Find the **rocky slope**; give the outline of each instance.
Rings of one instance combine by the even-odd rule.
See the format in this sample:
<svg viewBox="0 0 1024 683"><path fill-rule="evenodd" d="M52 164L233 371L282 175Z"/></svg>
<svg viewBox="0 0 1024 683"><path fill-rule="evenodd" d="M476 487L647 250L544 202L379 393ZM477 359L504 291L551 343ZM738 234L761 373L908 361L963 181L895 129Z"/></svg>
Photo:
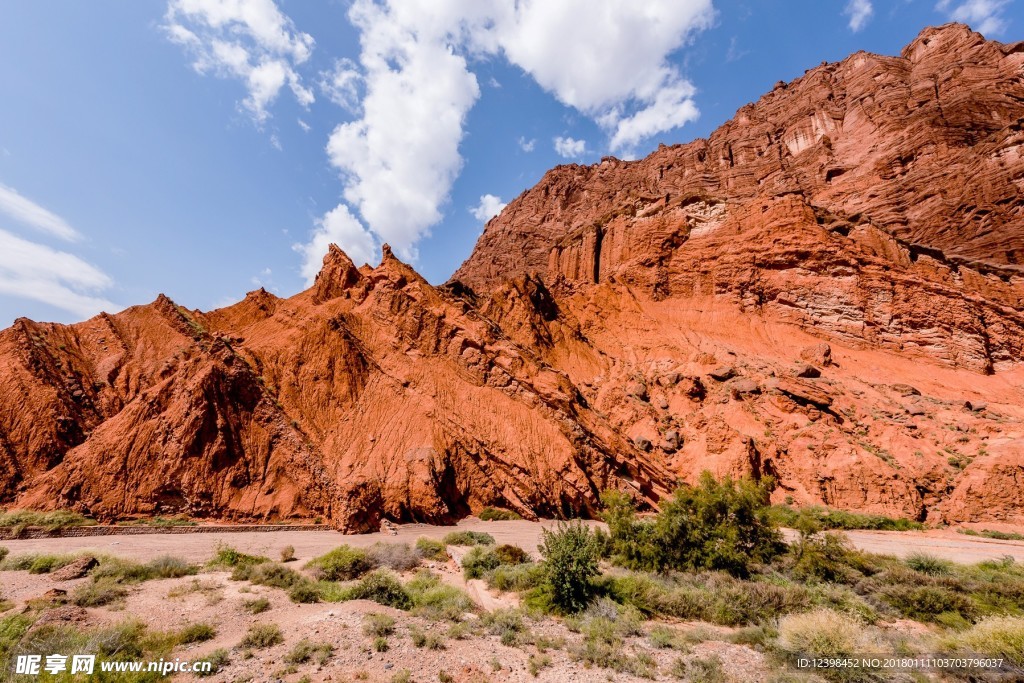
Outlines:
<svg viewBox="0 0 1024 683"><path fill-rule="evenodd" d="M897 58L858 53L838 64L824 64L746 107L707 140L660 149L641 161L557 167L489 223L473 254L445 287L432 287L386 249L381 266L359 268L333 247L313 288L286 300L256 291L234 306L208 313L187 310L166 299L68 327L20 320L0 335L0 503L36 507L71 507L105 518L172 512L242 519L326 517L345 530L372 529L382 519L449 521L494 504L531 516L593 511L602 488L623 487L652 505L677 482L701 472L777 477L776 499L948 521L1024 520L1024 160L1024 44L990 43L961 25L926 30Z"/></svg>

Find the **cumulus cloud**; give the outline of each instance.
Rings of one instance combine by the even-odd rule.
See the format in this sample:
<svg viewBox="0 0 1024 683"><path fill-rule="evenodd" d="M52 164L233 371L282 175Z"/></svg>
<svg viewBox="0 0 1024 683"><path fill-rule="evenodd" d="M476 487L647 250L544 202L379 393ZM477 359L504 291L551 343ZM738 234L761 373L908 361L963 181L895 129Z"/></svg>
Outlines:
<svg viewBox="0 0 1024 683"><path fill-rule="evenodd" d="M333 129L326 149L331 163L340 172L344 201L351 209L346 220L358 245L386 241L406 260L417 259L416 245L442 217L442 209L463 163L459 150L467 115L480 96L480 85L470 66L476 61L503 57L524 71L556 99L596 121L607 134L611 149L630 155L639 143L698 118L694 88L669 57L715 20L711 0L650 0L640 4L603 0L354 0L347 15L361 37L358 60L342 60L320 76L319 89L353 116ZM304 248L303 271L308 276L319 268L324 230L321 224ZM586 151L586 142L565 138L558 153L577 158ZM244 63L240 55L224 54L221 64ZM269 93L281 80L268 73ZM520 148L529 152L535 142L523 140Z"/></svg>
<svg viewBox="0 0 1024 683"><path fill-rule="evenodd" d="M112 279L104 273L75 255L24 239L0 228L0 293L43 302L81 317L89 317L105 310L111 312L120 310L119 306L102 297L99 293L113 285Z"/></svg>
<svg viewBox="0 0 1024 683"><path fill-rule="evenodd" d="M1002 14L1004 7L1008 4L1008 0L969 0L958 2L951 0L940 0L936 8L947 15L953 21L962 22L970 25L982 34L989 35L996 35L1002 33L1008 25Z"/></svg>
<svg viewBox="0 0 1024 683"><path fill-rule="evenodd" d="M7 214L11 218L40 231L68 241L75 241L80 239L80 234L61 217L23 196L12 188L0 184L0 212Z"/></svg>
<svg viewBox="0 0 1024 683"><path fill-rule="evenodd" d="M306 281L307 286L312 284L321 267L323 258L331 243L338 244L356 264L376 262L378 247L373 237L351 213L346 205L340 204L317 221L316 228L309 243L293 245L293 249L302 255L303 262L301 273Z"/></svg>
<svg viewBox="0 0 1024 683"><path fill-rule="evenodd" d="M478 205L469 209L470 212L478 221L485 222L498 215L508 204L503 202L500 197L490 194L481 195Z"/></svg>
<svg viewBox="0 0 1024 683"><path fill-rule="evenodd" d="M871 17L873 13L873 6L871 0L848 0L843 12L848 18L848 26L852 31L857 32L864 28Z"/></svg>
<svg viewBox="0 0 1024 683"><path fill-rule="evenodd" d="M578 140L571 137L563 137L559 136L554 138L553 143L554 148L557 154L564 158L568 158L572 159L581 157L586 151L586 140Z"/></svg>
<svg viewBox="0 0 1024 683"><path fill-rule="evenodd" d="M240 103L257 124L263 124L270 116L268 109L286 85L301 106L308 106L315 100L312 91L304 85L295 68L308 60L315 43L311 36L296 29L292 20L283 14L272 0L169 0L164 27L170 40L184 47L193 58L193 67L200 73L210 72L222 77L240 79L246 86L249 95Z"/></svg>
<svg viewBox="0 0 1024 683"><path fill-rule="evenodd" d="M533 152L536 143L535 139L526 140L522 135L518 140L518 145L522 151L528 153Z"/></svg>

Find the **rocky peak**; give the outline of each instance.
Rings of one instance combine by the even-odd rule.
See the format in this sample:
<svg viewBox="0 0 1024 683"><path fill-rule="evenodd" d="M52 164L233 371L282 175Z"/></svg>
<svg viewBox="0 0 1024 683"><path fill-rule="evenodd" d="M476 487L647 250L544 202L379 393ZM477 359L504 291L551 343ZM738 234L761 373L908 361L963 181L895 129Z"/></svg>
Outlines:
<svg viewBox="0 0 1024 683"><path fill-rule="evenodd" d="M353 262L348 256L338 245L331 243L323 260L323 265L314 282L313 288L315 301L319 303L341 296L364 278Z"/></svg>

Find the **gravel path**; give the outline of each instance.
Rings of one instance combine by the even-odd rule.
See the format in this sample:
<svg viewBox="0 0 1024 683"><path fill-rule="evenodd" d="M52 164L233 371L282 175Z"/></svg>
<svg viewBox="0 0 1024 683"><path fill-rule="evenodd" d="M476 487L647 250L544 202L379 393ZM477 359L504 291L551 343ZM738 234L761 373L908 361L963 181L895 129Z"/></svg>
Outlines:
<svg viewBox="0 0 1024 683"><path fill-rule="evenodd" d="M495 537L497 542L518 545L534 553L543 528L557 524L549 521L539 523L524 521L484 522L470 517L454 527L413 524L399 526L397 535L381 533L348 536L328 531L285 531L270 533L155 534L135 536L35 539L0 542L14 553L45 552L71 552L88 549L144 561L169 553L197 563L210 558L219 544L227 544L245 553L266 555L276 560L284 546L294 546L297 559L305 561L342 544L363 547L378 542L414 542L420 535L439 539L454 530L486 531ZM847 534L855 547L871 552L903 556L923 551L954 562L971 563L1011 556L1024 563L1024 542L998 540L962 535L951 529L899 532L873 531L852 531Z"/></svg>

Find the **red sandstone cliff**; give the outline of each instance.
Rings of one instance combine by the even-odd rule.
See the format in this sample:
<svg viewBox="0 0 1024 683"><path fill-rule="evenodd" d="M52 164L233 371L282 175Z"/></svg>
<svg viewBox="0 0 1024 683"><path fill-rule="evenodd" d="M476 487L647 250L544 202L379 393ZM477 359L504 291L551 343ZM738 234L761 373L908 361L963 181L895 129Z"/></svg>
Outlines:
<svg viewBox="0 0 1024 683"><path fill-rule="evenodd" d="M660 149L641 161L557 167L489 223L472 256L446 286L434 288L386 251L380 267L360 269L333 247L313 288L286 300L256 291L234 306L208 313L186 310L166 299L68 327L20 320L0 335L0 505L74 508L105 518L169 511L238 519L324 516L346 530L371 529L382 518L447 522L491 504L532 516L592 511L602 488L625 488L652 504L676 483L702 471L778 478L776 498L931 519L1024 521L1024 147L1024 44L1001 45L954 24L924 32L897 58L858 53L838 64L823 65L744 108L707 140Z"/></svg>

